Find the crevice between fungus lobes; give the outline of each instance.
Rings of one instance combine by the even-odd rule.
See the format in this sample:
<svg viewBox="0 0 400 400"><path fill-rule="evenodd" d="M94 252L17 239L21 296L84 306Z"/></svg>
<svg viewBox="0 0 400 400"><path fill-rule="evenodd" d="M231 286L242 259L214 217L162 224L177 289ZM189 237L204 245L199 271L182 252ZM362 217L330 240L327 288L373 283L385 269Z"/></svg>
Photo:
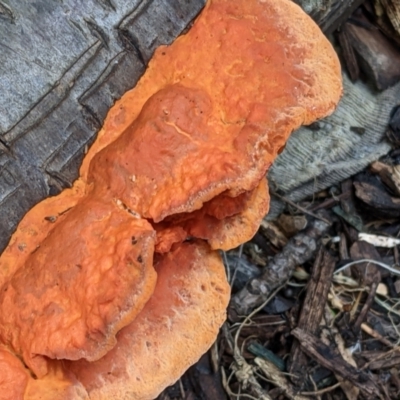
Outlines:
<svg viewBox="0 0 400 400"><path fill-rule="evenodd" d="M169 46L158 49L135 89L125 95L110 112L104 126L81 166L81 175L72 188L37 205L25 216L0 259L0 364L5 365L6 376L26 388L15 399L33 399L37 396L50 399L123 399L126 393L136 400L151 400L166 386L174 382L212 343L224 319L230 291L217 249L230 249L252 238L268 209L269 199L265 174L292 131L303 123L309 123L332 112L341 94L340 66L335 52L314 23L299 7L287 0L214 0L208 4L189 32ZM0 379L0 393L5 384Z"/></svg>

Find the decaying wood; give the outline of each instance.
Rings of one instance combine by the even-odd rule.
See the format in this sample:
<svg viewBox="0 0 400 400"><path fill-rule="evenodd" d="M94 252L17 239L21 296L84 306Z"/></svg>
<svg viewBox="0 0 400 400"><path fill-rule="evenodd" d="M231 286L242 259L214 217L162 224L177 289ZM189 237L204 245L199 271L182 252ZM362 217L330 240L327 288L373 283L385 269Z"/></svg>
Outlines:
<svg viewBox="0 0 400 400"><path fill-rule="evenodd" d="M363 363L363 369L367 368L371 370L378 370L385 369L393 367L397 367L400 366L400 349L396 348L386 352L366 351L362 352L358 355L360 358L364 358L368 361L365 363Z"/></svg>
<svg viewBox="0 0 400 400"><path fill-rule="evenodd" d="M123 93L134 86L144 70L153 52L159 45L171 43L187 26L204 5L205 0L175 0L171 1L151 0L92 0L77 2L73 0L57 1L39 0L35 2L11 0L0 2L0 212L0 252L3 250L17 224L25 213L36 203L70 185L78 177L78 169L87 147L93 142L109 108Z"/></svg>
<svg viewBox="0 0 400 400"><path fill-rule="evenodd" d="M379 0L384 8L389 19L394 29L400 37L400 3L396 0Z"/></svg>
<svg viewBox="0 0 400 400"><path fill-rule="evenodd" d="M307 293L301 311L297 327L309 333L315 334L320 324L324 311L328 293L332 282L332 278L335 265L335 260L324 247L321 247L318 253L313 266L311 278L307 286ZM298 342L294 341L291 351L289 366L289 372L295 376L294 380L298 383L302 380L308 362L302 351Z"/></svg>
<svg viewBox="0 0 400 400"><path fill-rule="evenodd" d="M372 212L376 216L386 218L400 218L400 198L391 196L382 182L377 177L366 174L359 174L354 181L354 186L356 190L356 196L361 200L364 207Z"/></svg>
<svg viewBox="0 0 400 400"><path fill-rule="evenodd" d="M270 189L291 200L297 202L319 191L335 185L365 168L371 163L390 151L390 144L384 140L391 115L394 107L400 103L400 84L393 86L378 95L365 84L358 80L354 85L344 74L344 96L334 114L310 127L303 127L293 133L286 144L285 151L281 153L275 161L268 174ZM272 196L271 209L267 217L270 220L276 218L282 211L285 203Z"/></svg>
<svg viewBox="0 0 400 400"><path fill-rule="evenodd" d="M353 48L363 66L364 71L379 90L383 90L395 84L400 78L400 68L398 67L400 63L400 51L391 41L377 29L369 29L346 22L346 32Z"/></svg>
<svg viewBox="0 0 400 400"><path fill-rule="evenodd" d="M353 266L352 270L356 272L362 285L368 287L368 295L357 317L352 326L353 332L358 336L362 324L366 319L367 314L373 303L377 288L382 279L378 268L375 264L364 262L366 263L360 263ZM357 241L351 246L350 251L351 258L354 260L361 259L368 259L380 261L381 260L380 256L375 247L368 243L363 241Z"/></svg>
<svg viewBox="0 0 400 400"><path fill-rule="evenodd" d="M344 361L353 366L353 367L357 367L357 364L353 356L353 353L351 349L347 347L345 341L342 336L340 332L335 325L333 316L330 310L325 306L324 320L325 318L325 325L322 329L321 335L321 339L325 344L329 346L333 343L337 348L337 349ZM354 385L350 382L344 379L338 375L334 375L339 382L341 388L345 394L347 399L348 400L358 399L359 394L360 390Z"/></svg>
<svg viewBox="0 0 400 400"><path fill-rule="evenodd" d="M378 174L383 182L400 198L400 165L388 165L382 162L378 161L371 165L371 171Z"/></svg>
<svg viewBox="0 0 400 400"><path fill-rule="evenodd" d="M362 286L369 286L374 283L379 283L381 278L379 271L375 264L366 262L360 262L351 267L351 269L355 276L357 276ZM375 247L369 243L361 240L362 241L355 241L350 248L350 256L352 260L359 260L366 259L378 261L382 262L381 256Z"/></svg>
<svg viewBox="0 0 400 400"><path fill-rule="evenodd" d="M318 219L314 219L309 224L307 228L291 238L283 250L272 259L264 269L263 274L259 277L251 279L241 291L234 295L231 301L231 305L239 315L247 315L249 311L261 304L266 300L273 290L284 283L291 275L296 265L300 265L311 259L317 250L321 238L328 230L330 226L327 222ZM320 212L320 216L324 215Z"/></svg>
<svg viewBox="0 0 400 400"><path fill-rule="evenodd" d="M369 375L365 372L356 369L356 368L344 361L337 350L324 344L320 339L296 327L292 332L292 333L299 341L303 350L313 359L321 365L347 380L351 382L360 389L363 394L369 399L382 399L379 389Z"/></svg>
<svg viewBox="0 0 400 400"><path fill-rule="evenodd" d="M353 82L359 79L360 75L360 70L359 66L354 49L351 44L349 35L347 31L346 24L340 29L337 35L338 40L342 51L342 57L344 61L346 68L350 78Z"/></svg>

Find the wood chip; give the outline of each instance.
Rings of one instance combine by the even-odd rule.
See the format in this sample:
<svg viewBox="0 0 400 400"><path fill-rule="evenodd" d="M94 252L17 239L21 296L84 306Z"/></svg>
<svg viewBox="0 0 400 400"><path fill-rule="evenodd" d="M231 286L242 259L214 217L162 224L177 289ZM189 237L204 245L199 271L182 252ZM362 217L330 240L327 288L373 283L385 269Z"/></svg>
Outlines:
<svg viewBox="0 0 400 400"><path fill-rule="evenodd" d="M292 335L298 339L303 349L307 354L321 365L351 382L360 389L364 396L371 400L382 399L379 388L368 374L355 368L344 360L336 349L326 345L318 338L296 327L292 332Z"/></svg>
<svg viewBox="0 0 400 400"><path fill-rule="evenodd" d="M380 0L391 22L393 27L400 36L400 4L398 0Z"/></svg>
<svg viewBox="0 0 400 400"><path fill-rule="evenodd" d="M379 174L379 175L382 180L387 186L391 188L396 195L400 196L400 165L388 165L379 161L377 161L372 164L370 168L372 172Z"/></svg>
<svg viewBox="0 0 400 400"><path fill-rule="evenodd" d="M358 56L362 61L363 70L374 83L378 90L384 90L398 82L400 78L400 70L398 66L400 63L400 51L378 30L370 30L346 22L347 31L353 47Z"/></svg>
<svg viewBox="0 0 400 400"><path fill-rule="evenodd" d="M312 271L312 275L307 288L307 292L300 315L298 323L299 328L311 333L315 333L319 326L321 321L328 294L331 286L333 271L335 267L335 260L325 248L321 247L318 252ZM304 378L303 377L308 362L299 345L299 341L294 341L292 346L289 364L289 372L299 378L294 380L298 382Z"/></svg>
<svg viewBox="0 0 400 400"><path fill-rule="evenodd" d="M354 183L353 183L356 190L356 196L363 202L366 209L371 212L372 215L383 218L400 218L400 198L392 197L387 191L386 187L379 181L377 177L366 174L359 174L355 179Z"/></svg>

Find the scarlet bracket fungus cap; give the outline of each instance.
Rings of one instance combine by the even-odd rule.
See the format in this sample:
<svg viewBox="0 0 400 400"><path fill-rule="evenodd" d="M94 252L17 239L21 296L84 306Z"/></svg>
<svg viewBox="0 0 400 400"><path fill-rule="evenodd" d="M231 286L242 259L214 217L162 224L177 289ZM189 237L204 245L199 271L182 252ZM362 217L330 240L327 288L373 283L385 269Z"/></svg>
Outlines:
<svg viewBox="0 0 400 400"><path fill-rule="evenodd" d="M38 249L30 255L27 261L2 288L0 295L0 337L2 342L10 344L37 376L41 377L47 374L47 363L43 356L55 359L68 359L73 360L84 358L93 361L105 355L116 343L115 334L134 319L153 293L157 275L153 269L154 231L147 221L132 218L124 211L114 206L100 203L87 198L65 214L63 219L43 241ZM15 313L8 310L20 310Z"/></svg>
<svg viewBox="0 0 400 400"><path fill-rule="evenodd" d="M231 215L227 215L222 218L218 218L225 215L220 208L215 209L213 205L217 202L213 200L208 204L212 207L204 207L205 211L194 212L194 217L187 222L184 226L188 233L192 236L205 239L212 249L217 249L228 250L236 247L252 238L259 227L261 219L265 216L268 211L269 205L269 196L267 183L266 179L262 179L257 187L251 191L244 193L248 196L243 196L243 209ZM230 201L229 197L221 196L220 206L228 203L227 210L229 210ZM195 215L199 212L200 216Z"/></svg>
<svg viewBox="0 0 400 400"><path fill-rule="evenodd" d="M24 394L27 383L30 377L27 369L25 369L21 361L16 357L4 346L0 344L0 400L23 399Z"/></svg>
<svg viewBox="0 0 400 400"><path fill-rule="evenodd" d="M341 94L340 66L335 52L315 24L297 5L287 0L212 0L189 32L171 45L157 50L146 73L132 92L126 94L110 113L98 138L84 160L80 178L71 189L43 202L30 211L21 223L0 260L0 340L9 350L0 349L0 360L15 378L25 384L25 371L16 361L19 356L39 379L28 379L22 399L31 400L46 387L57 398L67 400L75 390L76 398L106 399L131 397L136 400L150 400L182 374L211 344L224 318L229 292L221 261L215 249L229 249L251 238L268 208L269 200L265 173L293 130L332 112Z"/></svg>
<svg viewBox="0 0 400 400"><path fill-rule="evenodd" d="M101 151L97 151L108 141L100 137L94 158L89 154L88 182L93 185L99 196L117 197L129 208L142 217L158 223L179 213L191 213L222 194L233 198L255 189L292 131L302 124L311 122L330 113L336 105L342 90L339 61L330 44L311 20L297 5L287 1L258 1L236 2L221 0L210 3L188 34L178 39L172 46L159 49L150 64L148 70L128 101L130 114L136 118L120 137ZM223 249L229 248L229 244L215 238L214 247L219 240ZM248 229L248 236L242 235L243 240L249 239L256 231ZM122 101L119 114L127 114ZM257 225L265 213L260 213L255 219ZM230 229L233 236L241 234ZM133 148L136 156L130 157ZM240 243L232 240L234 246Z"/></svg>
<svg viewBox="0 0 400 400"><path fill-rule="evenodd" d="M0 345L0 400L17 400L21 399L38 400L56 400L60 399L67 400L89 400L87 392L81 383L69 372L64 371L59 362L50 366L49 372L44 379L36 379L32 377L30 372L23 364L20 359L13 354L4 346Z"/></svg>
<svg viewBox="0 0 400 400"><path fill-rule="evenodd" d="M133 399L151 400L157 396L162 388L174 383L191 364L212 345L215 339L215 334L225 317L225 309L228 304L230 288L226 280L222 261L218 253L210 250L208 246L200 241L185 243L174 250L158 257L155 266L158 276L157 284L153 295L135 321L120 331L117 336L117 344L106 356L95 362L80 361L67 363L66 366L86 388L91 400L127 399L127 394Z"/></svg>

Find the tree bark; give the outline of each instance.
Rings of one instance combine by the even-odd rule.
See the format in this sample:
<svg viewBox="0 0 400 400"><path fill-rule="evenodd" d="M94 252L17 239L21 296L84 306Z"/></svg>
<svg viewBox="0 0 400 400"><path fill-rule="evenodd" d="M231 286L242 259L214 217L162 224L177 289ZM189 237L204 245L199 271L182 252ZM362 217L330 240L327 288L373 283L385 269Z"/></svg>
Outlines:
<svg viewBox="0 0 400 400"><path fill-rule="evenodd" d="M171 43L188 25L204 6L205 0L89 0L85 1L69 0L0 0L0 252L4 249L17 224L29 209L44 198L59 193L62 189L71 185L78 175L78 170L86 148L93 142L110 106L138 81L154 51L159 45Z"/></svg>

